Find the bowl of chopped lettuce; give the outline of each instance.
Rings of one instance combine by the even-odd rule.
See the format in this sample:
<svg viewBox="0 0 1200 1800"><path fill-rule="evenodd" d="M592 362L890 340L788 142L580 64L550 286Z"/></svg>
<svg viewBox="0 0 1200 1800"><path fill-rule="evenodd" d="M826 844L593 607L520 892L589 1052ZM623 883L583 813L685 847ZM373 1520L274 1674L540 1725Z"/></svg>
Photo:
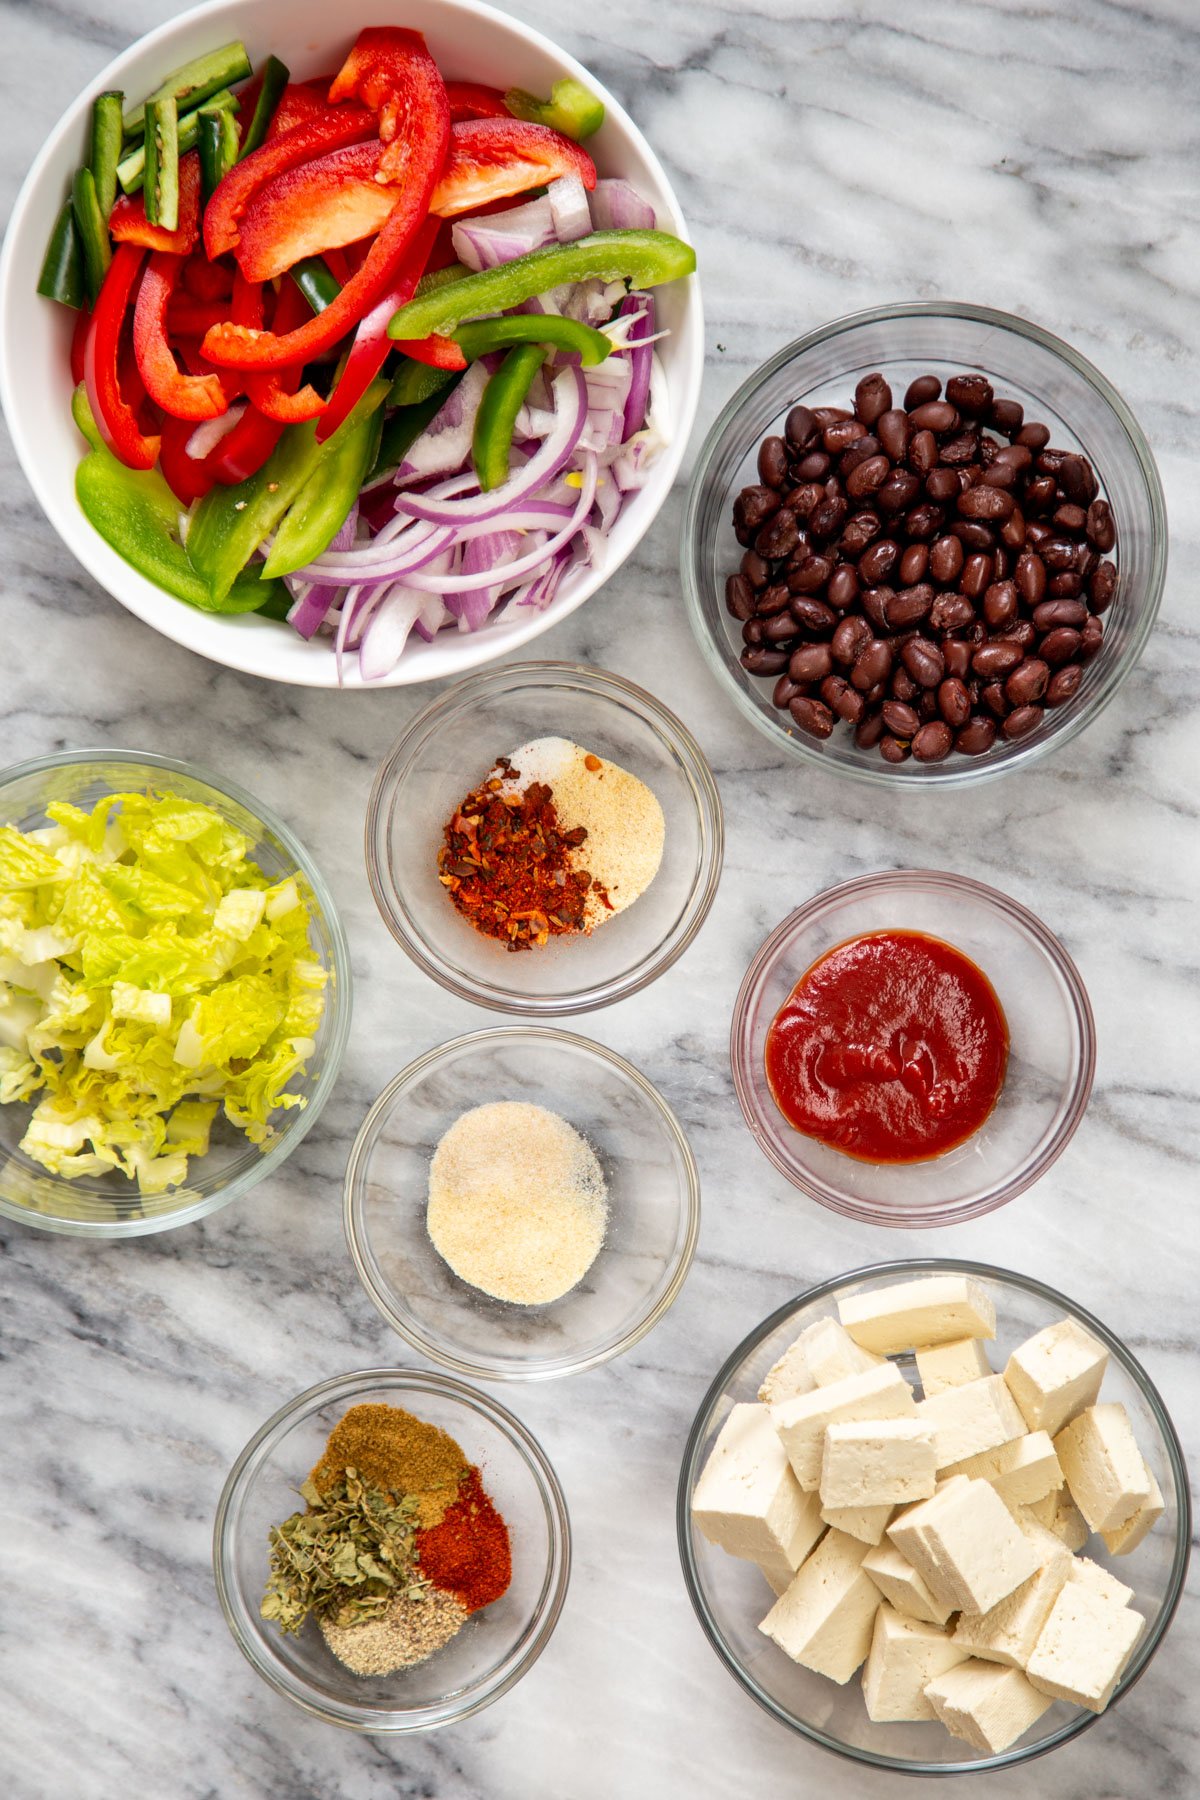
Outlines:
<svg viewBox="0 0 1200 1800"><path fill-rule="evenodd" d="M133 1237L192 1222L237 1199L284 1161L315 1121L336 1079L350 1025L351 979L345 935L325 883L291 830L248 793L193 766L129 750L87 750L28 761L0 773L0 1214L43 1229L93 1238Z"/></svg>
<svg viewBox="0 0 1200 1800"><path fill-rule="evenodd" d="M589 72L538 32L476 0L406 0L402 7L341 13L319 0L215 0L162 25L117 57L70 106L32 166L14 209L0 264L0 395L21 464L53 526L85 567L119 602L169 638L232 668L299 685L367 688L455 676L523 645L584 603L629 556L661 508L679 470L699 397L704 342L695 255L666 175L639 129Z"/></svg>

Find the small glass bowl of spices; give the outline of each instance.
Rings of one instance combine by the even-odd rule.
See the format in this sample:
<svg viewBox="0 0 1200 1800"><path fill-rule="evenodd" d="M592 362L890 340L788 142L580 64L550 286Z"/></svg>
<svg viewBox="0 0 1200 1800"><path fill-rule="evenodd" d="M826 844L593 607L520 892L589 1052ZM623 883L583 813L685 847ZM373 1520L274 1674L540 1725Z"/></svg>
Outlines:
<svg viewBox="0 0 1200 1800"><path fill-rule="evenodd" d="M459 996L496 1010L545 1018L608 1005L648 985L680 956L698 932L713 902L722 864L723 826L719 794L705 758L681 722L648 693L606 670L549 662L510 665L471 676L427 707L398 741L375 778L366 826L368 874L379 910L396 940L425 972Z"/></svg>
<svg viewBox="0 0 1200 1800"><path fill-rule="evenodd" d="M386 1087L364 1122L348 1161L344 1218L351 1252L364 1288L383 1317L420 1353L460 1374L487 1379L539 1379L578 1372L620 1355L652 1328L672 1304L686 1278L698 1234L700 1182L684 1132L660 1095L632 1065L600 1045L551 1027L520 1026L470 1033L415 1060Z"/></svg>
<svg viewBox="0 0 1200 1800"><path fill-rule="evenodd" d="M374 1734L418 1731L462 1720L498 1699L536 1661L555 1627L566 1593L570 1559L569 1516L557 1478L537 1442L504 1407L446 1375L397 1369L363 1371L331 1379L295 1397L261 1427L234 1463L217 1509L213 1560L220 1604L237 1643L259 1674L278 1692L328 1722Z"/></svg>

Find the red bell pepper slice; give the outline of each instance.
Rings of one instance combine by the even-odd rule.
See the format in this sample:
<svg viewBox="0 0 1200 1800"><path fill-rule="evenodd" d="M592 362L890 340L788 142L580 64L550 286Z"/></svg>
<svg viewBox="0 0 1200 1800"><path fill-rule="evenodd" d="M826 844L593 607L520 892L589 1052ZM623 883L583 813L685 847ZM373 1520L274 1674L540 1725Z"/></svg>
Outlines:
<svg viewBox="0 0 1200 1800"><path fill-rule="evenodd" d="M453 338L432 335L423 339L403 340L393 340L390 346L412 359L433 368L460 372L467 367L467 359Z"/></svg>
<svg viewBox="0 0 1200 1800"><path fill-rule="evenodd" d="M198 151L187 152L179 164L179 196L177 229L171 231L147 221L143 193L117 196L108 225L112 236L118 242L129 242L152 250L189 256L198 242L200 213L200 172Z"/></svg>
<svg viewBox="0 0 1200 1800"><path fill-rule="evenodd" d="M212 263L201 251L188 257L182 271L182 287L189 294L202 301L228 300L232 292L232 269L224 262Z"/></svg>
<svg viewBox="0 0 1200 1800"><path fill-rule="evenodd" d="M177 418L196 421L216 417L228 410L229 401L218 373L195 375L181 373L167 335L168 304L180 274L181 258L161 252L153 252L143 276L134 311L133 340L138 369L149 395L164 411Z"/></svg>
<svg viewBox="0 0 1200 1800"><path fill-rule="evenodd" d="M122 394L119 369L122 329L145 254L143 247L130 243L119 244L103 283L89 324L84 353L84 376L89 402L102 438L116 457L131 468L150 469L157 459L160 439L142 432L135 409Z"/></svg>
<svg viewBox="0 0 1200 1800"><path fill-rule="evenodd" d="M188 456L186 446L195 430L195 423L168 415L163 422L159 460L159 467L171 490L184 508L189 507L214 485L214 478L206 472L204 460Z"/></svg>
<svg viewBox="0 0 1200 1800"><path fill-rule="evenodd" d="M248 376L245 381L246 391L253 405L267 418L284 423L303 422L322 415L328 406L325 398L310 384L300 385L302 372L299 364L279 371ZM289 332L311 316L308 304L294 283L288 282L281 288L272 324L277 333Z"/></svg>
<svg viewBox="0 0 1200 1800"><path fill-rule="evenodd" d="M397 188L376 179L382 152L377 141L346 146L280 174L259 190L243 214L236 256L245 277L260 282L274 279L305 258L372 237L381 229L399 196Z"/></svg>
<svg viewBox="0 0 1200 1800"><path fill-rule="evenodd" d="M235 248L239 240L240 219L252 199L266 184L285 171L342 146L374 136L375 122L372 114L360 107L348 106L335 109L325 107L320 113L267 141L243 160L235 164L210 197L204 216L204 243L210 261Z"/></svg>
<svg viewBox="0 0 1200 1800"><path fill-rule="evenodd" d="M449 160L430 202L430 210L444 217L456 216L569 175L578 176L589 191L596 185L595 162L579 144L548 127L507 117L469 120L452 126Z"/></svg>
<svg viewBox="0 0 1200 1800"><path fill-rule="evenodd" d="M208 329L229 319L231 309L230 300L199 300L177 288L172 294L168 305L167 316L168 334L172 341L182 338L202 338Z"/></svg>
<svg viewBox="0 0 1200 1800"><path fill-rule="evenodd" d="M378 115L378 135L384 146L380 164L380 178L390 184L410 176L413 143L425 133L428 77L424 64L436 69L420 32L394 27L373 27L362 30L328 91L331 104L356 97ZM447 123L450 111L444 83L437 72L437 87Z"/></svg>
<svg viewBox="0 0 1200 1800"><path fill-rule="evenodd" d="M446 84L452 122L483 118L507 118L511 116L505 102L503 93L499 90L481 83L458 81L451 81Z"/></svg>
<svg viewBox="0 0 1200 1800"><path fill-rule="evenodd" d="M268 460L285 428L283 423L265 418L250 404L238 422L203 461L204 472L220 485L233 486L255 474Z"/></svg>
<svg viewBox="0 0 1200 1800"><path fill-rule="evenodd" d="M317 442L324 442L346 418L380 370L393 346L387 335L387 325L394 312L412 298L419 280L425 269L440 228L439 221L431 217L426 219L418 232L398 277L389 291L360 322L344 369L316 431Z"/></svg>
<svg viewBox="0 0 1200 1800"><path fill-rule="evenodd" d="M296 126L319 117L328 116L332 110L326 97L330 77L322 80L298 84L290 83L285 87L267 130L265 142L271 142ZM242 105L240 119L248 124L253 115L253 103L239 94Z"/></svg>
<svg viewBox="0 0 1200 1800"><path fill-rule="evenodd" d="M443 78L417 33L387 34L405 40L404 58L396 57L393 72L397 86L391 111L401 124L389 146L397 176L398 198L362 265L351 276L332 303L296 329L283 334L249 331L231 323L209 330L203 345L205 354L216 364L258 370L303 363L334 345L387 294L430 210L429 199L444 166L449 142L449 110Z"/></svg>

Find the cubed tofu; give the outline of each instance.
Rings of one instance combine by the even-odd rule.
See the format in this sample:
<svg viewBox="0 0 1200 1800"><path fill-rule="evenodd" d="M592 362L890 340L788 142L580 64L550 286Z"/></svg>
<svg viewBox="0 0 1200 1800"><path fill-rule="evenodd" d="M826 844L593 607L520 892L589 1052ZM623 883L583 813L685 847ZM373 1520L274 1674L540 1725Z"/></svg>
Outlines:
<svg viewBox="0 0 1200 1800"><path fill-rule="evenodd" d="M881 1543L888 1525L895 1511L892 1504L857 1508L821 1508L821 1516L827 1525L844 1532L870 1547Z"/></svg>
<svg viewBox="0 0 1200 1800"><path fill-rule="evenodd" d="M773 1593L778 1596L785 1592L795 1575L795 1571L785 1559L779 1558L758 1565Z"/></svg>
<svg viewBox="0 0 1200 1800"><path fill-rule="evenodd" d="M1165 1511L1165 1504L1160 1487L1152 1471L1146 1466L1146 1474L1150 1489L1149 1497L1122 1525L1101 1534L1106 1546L1111 1553L1128 1554L1140 1544Z"/></svg>
<svg viewBox="0 0 1200 1800"><path fill-rule="evenodd" d="M795 1661L843 1685L863 1663L870 1648L872 1625L880 1600L879 1591L860 1567L867 1547L847 1535L833 1530L828 1532L758 1627Z"/></svg>
<svg viewBox="0 0 1200 1800"><path fill-rule="evenodd" d="M1054 1534L1031 1522L1031 1530L1039 1534L1033 1546L1046 1559L1035 1575L984 1614L960 1614L953 1639L965 1652L981 1659L1019 1668L1025 1668L1059 1593L1069 1578L1073 1557Z"/></svg>
<svg viewBox="0 0 1200 1800"><path fill-rule="evenodd" d="M699 1531L711 1542L733 1555L758 1562L764 1568L784 1562L794 1572L825 1530L816 1498L800 1490L765 1405L735 1404L714 1445L693 1495L692 1514Z"/></svg>
<svg viewBox="0 0 1200 1800"><path fill-rule="evenodd" d="M932 1498L904 1510L888 1528L888 1536L919 1572L937 1599L953 1608L973 1613L986 1612L1038 1571L1038 1556L1013 1516L988 1483L963 1477L944 1483Z"/></svg>
<svg viewBox="0 0 1200 1800"><path fill-rule="evenodd" d="M915 1355L924 1397L928 1398L949 1388L965 1385L988 1376L993 1373L981 1339L974 1337L963 1337L940 1344L917 1347Z"/></svg>
<svg viewBox="0 0 1200 1800"><path fill-rule="evenodd" d="M974 1278L956 1275L933 1275L852 1296L838 1302L840 1319L854 1341L867 1349L885 1355L921 1346L940 1344L964 1337L989 1338L995 1337L995 1307L984 1287Z"/></svg>
<svg viewBox="0 0 1200 1800"><path fill-rule="evenodd" d="M1079 1552L1088 1541L1089 1533L1087 1524L1064 1486L1040 1500L1026 1505L1011 1503L1016 1514L1028 1513L1056 1534L1072 1552Z"/></svg>
<svg viewBox="0 0 1200 1800"><path fill-rule="evenodd" d="M758 1393L758 1399L772 1405L803 1394L879 1365L885 1359L859 1347L834 1317L827 1317L816 1321L805 1329L768 1373Z"/></svg>
<svg viewBox="0 0 1200 1800"><path fill-rule="evenodd" d="M959 1474L989 1481L1003 1500L1010 1505L1028 1505L1042 1500L1062 1487L1064 1478L1052 1441L1044 1431L1035 1431L974 1455L947 1467L944 1473L948 1476Z"/></svg>
<svg viewBox="0 0 1200 1800"><path fill-rule="evenodd" d="M916 1416L916 1403L907 1381L895 1365L885 1362L876 1367L772 1407L769 1415L789 1458L797 1479L805 1490L815 1490L819 1486L825 1430L832 1422L856 1419L879 1419Z"/></svg>
<svg viewBox="0 0 1200 1800"><path fill-rule="evenodd" d="M1134 1437L1125 1407L1120 1403L1101 1403L1087 1407L1055 1437L1054 1444L1071 1496L1092 1531L1112 1532L1127 1524L1136 1512L1151 1500L1152 1478Z"/></svg>
<svg viewBox="0 0 1200 1800"><path fill-rule="evenodd" d="M889 1541L883 1541L864 1558L862 1567L892 1607L906 1616L940 1626L946 1623L954 1610L952 1606L944 1604L935 1597L919 1573L897 1547Z"/></svg>
<svg viewBox="0 0 1200 1800"><path fill-rule="evenodd" d="M1027 1671L1029 1680L1039 1692L1100 1712L1106 1706L1133 1653L1145 1623L1143 1616L1081 1582L1068 1582L1058 1596L1030 1658Z"/></svg>
<svg viewBox="0 0 1200 1800"><path fill-rule="evenodd" d="M937 1482L933 1430L916 1419L899 1418L886 1420L832 1421L825 1433L819 1490L823 1509L875 1507L907 1503L932 1496Z"/></svg>
<svg viewBox="0 0 1200 1800"><path fill-rule="evenodd" d="M933 1429L937 1467L941 1471L1026 1434L1025 1422L1001 1375L992 1375L971 1383L947 1389L918 1403L918 1418Z"/></svg>
<svg viewBox="0 0 1200 1800"><path fill-rule="evenodd" d="M931 1720L935 1715L923 1689L932 1678L966 1659L967 1654L938 1626L906 1617L885 1603L881 1604L875 1617L870 1650L861 1680L867 1712L873 1722Z"/></svg>
<svg viewBox="0 0 1200 1800"><path fill-rule="evenodd" d="M1012 1746L1042 1715L1052 1702L1036 1690L1020 1670L972 1659L936 1676L926 1685L926 1696L943 1725L953 1735L986 1754L996 1754Z"/></svg>
<svg viewBox="0 0 1200 1800"><path fill-rule="evenodd" d="M1065 1319L1035 1334L1012 1353L1005 1368L1005 1378L1030 1430L1045 1430L1053 1438L1073 1417L1096 1402L1107 1365L1108 1351L1074 1320Z"/></svg>
<svg viewBox="0 0 1200 1800"><path fill-rule="evenodd" d="M1072 1558L1068 1578L1089 1588L1103 1597L1118 1605L1127 1606L1134 1600L1134 1591L1109 1571L1089 1558L1079 1556Z"/></svg>

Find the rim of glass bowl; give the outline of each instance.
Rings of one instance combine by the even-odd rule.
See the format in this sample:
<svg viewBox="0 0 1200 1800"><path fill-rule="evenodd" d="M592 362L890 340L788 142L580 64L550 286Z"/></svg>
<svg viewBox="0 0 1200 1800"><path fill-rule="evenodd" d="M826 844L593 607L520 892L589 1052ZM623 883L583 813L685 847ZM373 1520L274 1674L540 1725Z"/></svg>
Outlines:
<svg viewBox="0 0 1200 1800"><path fill-rule="evenodd" d="M461 1034L414 1059L389 1082L369 1110L351 1148L344 1184L343 1221L349 1250L362 1286L384 1321L418 1352L460 1375L495 1381L547 1380L583 1372L623 1355L657 1325L675 1302L689 1273L698 1239L700 1218L700 1182L695 1156L678 1120L655 1086L632 1064L610 1049L580 1035L541 1025L516 1025ZM648 1313L622 1336L583 1356L557 1358L519 1368L489 1358L458 1356L428 1339L419 1328L394 1310L383 1286L376 1281L362 1218L362 1202L374 1143L398 1092L464 1046L522 1039L564 1045L592 1054L616 1070L652 1103L680 1156L684 1172L687 1233L670 1282Z"/></svg>
<svg viewBox="0 0 1200 1800"><path fill-rule="evenodd" d="M853 878L822 891L789 913L769 934L751 960L734 1003L730 1035L730 1059L735 1090L747 1127L772 1165L808 1197L845 1216L885 1227L918 1228L956 1225L990 1212L1011 1201L1042 1177L1065 1150L1084 1116L1092 1089L1096 1060L1095 1018L1079 970L1063 945L1037 916L1015 899L980 881L945 871L919 869L886 871ZM748 1015L753 993L783 944L795 929L846 896L896 888L930 886L952 894L966 892L1005 914L1036 940L1065 983L1081 1044L1071 1103L1051 1140L1029 1167L987 1195L956 1208L907 1208L900 1212L835 1194L806 1171L796 1169L761 1128L749 1068L751 1056Z"/></svg>
<svg viewBox="0 0 1200 1800"><path fill-rule="evenodd" d="M1161 480L1146 436L1122 396L1096 367L1060 337L1017 315L984 306L949 302L899 303L861 310L826 324L785 345L736 389L707 433L688 486L683 519L680 557L686 607L692 630L710 670L744 716L780 750L829 774L870 785L897 788L910 786L955 788L1001 777L1037 761L1071 741L1105 709L1140 658L1161 606L1167 563L1167 520ZM965 758L942 764L892 767L878 760L849 763L825 757L798 733L790 733L760 712L744 676L728 667L706 622L702 574L698 566L699 518L702 496L725 437L772 379L798 356L860 327L889 321L940 317L972 320L1030 340L1068 364L1111 410L1127 437L1138 466L1150 506L1151 565L1147 584L1148 602L1123 655L1115 659L1085 706L1060 712L1052 729L1032 738L1001 761Z"/></svg>
<svg viewBox="0 0 1200 1800"><path fill-rule="evenodd" d="M996 1770L1036 1759L1079 1735L1104 1715L1084 1711L1040 1743L957 1764L910 1761L848 1745L797 1719L760 1688L725 1641L705 1601L693 1554L689 1501L699 1473L698 1463L714 1412L728 1385L759 1345L801 1307L835 1295L852 1284L870 1278L946 1272L967 1274L1008 1283L1067 1312L1098 1337L1132 1377L1148 1404L1164 1442L1173 1477L1178 1514L1174 1558L1166 1594L1155 1626L1145 1634L1109 1706L1115 1706L1143 1675L1171 1623L1182 1595L1191 1550L1191 1504L1186 1464L1176 1430L1153 1381L1122 1340L1086 1309L1047 1284L999 1266L970 1260L931 1257L901 1259L871 1264L819 1283L779 1307L742 1339L725 1361L703 1397L689 1433L682 1458L676 1505L677 1540L686 1589L705 1636L728 1671L768 1714L798 1734L844 1759L909 1775L947 1777Z"/></svg>
<svg viewBox="0 0 1200 1800"><path fill-rule="evenodd" d="M131 1220L63 1219L15 1206L0 1197L0 1215L50 1232L96 1239L111 1239L147 1235L193 1223L234 1202L276 1170L293 1152L316 1123L338 1078L349 1034L353 1002L353 983L348 940L332 894L313 858L289 826L265 803L234 781L214 773L204 765L147 751L93 747L32 758L0 770L0 803L11 783L57 769L90 764L139 764L203 783L236 805L277 838L311 888L326 925L331 943L334 1001L324 1061L306 1106L286 1112L278 1143L235 1178L199 1200L170 1212Z"/></svg>
<svg viewBox="0 0 1200 1800"><path fill-rule="evenodd" d="M649 692L611 671L572 662L539 660L497 665L467 676L426 706L396 742L376 774L368 802L365 827L365 854L369 882L379 913L395 940L424 973L454 994L491 1010L533 1017L564 1017L604 1007L643 990L674 964L695 939L710 912L722 872L724 841L723 811L719 791L704 753L681 720ZM663 945L620 977L563 995L532 995L481 984L442 957L411 925L402 889L396 881L388 852L389 827L397 780L408 763L447 722L493 692L524 686L584 690L588 695L636 711L681 766L695 801L701 839L700 864L684 914Z"/></svg>
<svg viewBox="0 0 1200 1800"><path fill-rule="evenodd" d="M538 1659L552 1635L564 1606L571 1568L571 1533L567 1504L554 1468L533 1434L500 1402L443 1373L392 1367L357 1371L318 1382L281 1407L263 1424L238 1455L225 1482L216 1510L213 1535L213 1569L219 1604L232 1636L249 1662L274 1691L322 1721L364 1733L410 1733L461 1722L488 1706L512 1688ZM520 1644L506 1657L491 1680L451 1699L417 1709L384 1710L313 1700L262 1654L256 1635L245 1627L247 1612L232 1565L231 1531L239 1525L240 1502L266 1460L298 1419L333 1400L347 1400L381 1386L402 1393L432 1393L455 1399L498 1431L521 1456L533 1475L548 1520L551 1556L540 1600Z"/></svg>

